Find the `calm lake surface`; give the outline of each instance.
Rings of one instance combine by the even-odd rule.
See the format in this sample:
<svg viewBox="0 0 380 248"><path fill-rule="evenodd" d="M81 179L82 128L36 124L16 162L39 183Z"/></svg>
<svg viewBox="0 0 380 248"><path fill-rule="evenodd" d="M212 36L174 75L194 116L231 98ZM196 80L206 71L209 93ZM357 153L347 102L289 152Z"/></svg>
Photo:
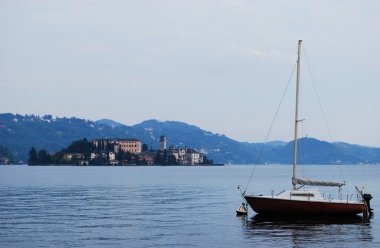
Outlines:
<svg viewBox="0 0 380 248"><path fill-rule="evenodd" d="M240 247L380 247L380 221L377 214L380 209L380 166L322 166L304 166L299 169L299 176L308 176L319 179L345 181L348 185L344 188L343 195L354 194L354 185L362 186L374 196L371 203L376 213L368 224L360 218L341 220L304 220L262 219L251 210L247 219L237 217L235 211L240 205L242 201L237 185L245 185L254 166L194 167L72 167L68 166L56 167L0 166L0 247ZM270 194L272 189L277 193L291 187L291 165L264 165L256 167L248 192ZM328 188L325 194L336 193L336 189Z"/></svg>

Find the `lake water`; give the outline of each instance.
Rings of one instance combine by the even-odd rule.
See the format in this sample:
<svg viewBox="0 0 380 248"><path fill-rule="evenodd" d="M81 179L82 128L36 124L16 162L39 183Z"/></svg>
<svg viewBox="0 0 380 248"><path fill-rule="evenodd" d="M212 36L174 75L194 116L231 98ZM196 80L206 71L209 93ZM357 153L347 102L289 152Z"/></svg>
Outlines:
<svg viewBox="0 0 380 248"><path fill-rule="evenodd" d="M371 203L376 213L369 223L363 222L361 218L345 220L306 220L262 219L251 210L247 219L236 216L235 211L242 202L237 184L246 184L254 166L192 167L55 167L0 166L0 247L240 247L380 247L380 222L376 212L380 210L380 185L379 181L380 166L363 166L343 166L342 171L336 166L305 166L299 169L299 176L311 174L316 178L330 180L337 179L344 180L348 183L343 194L354 194L354 185L362 186L374 196ZM291 187L291 166L283 165L263 165L257 167L249 187L249 192L270 194L272 189L277 192ZM329 189L326 194L335 193L336 189Z"/></svg>

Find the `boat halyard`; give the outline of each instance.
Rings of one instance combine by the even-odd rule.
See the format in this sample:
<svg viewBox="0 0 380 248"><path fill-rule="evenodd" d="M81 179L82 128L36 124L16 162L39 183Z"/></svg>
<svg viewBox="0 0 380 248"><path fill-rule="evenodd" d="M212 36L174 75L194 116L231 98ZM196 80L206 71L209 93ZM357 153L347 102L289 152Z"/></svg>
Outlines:
<svg viewBox="0 0 380 248"><path fill-rule="evenodd" d="M371 213L371 210L369 202L372 197L370 194L364 194L356 188L358 192L356 201L349 200L348 195L346 200L327 198L321 196L319 189L314 188L308 189L302 189L300 188L306 185L313 186L322 186L339 187L339 193L341 188L346 183L334 182L330 182L301 178L297 178L297 154L298 126L301 121L298 116L299 106L300 65L301 63L301 49L302 41L299 39L298 44L297 71L296 90L296 100L294 130L293 170L292 183L292 190L286 190L276 195L267 196L259 195L246 195L244 190L242 194L246 201L256 213L263 214L281 214L304 215L312 216L317 215L356 215L362 213L364 217L368 217ZM302 186L297 188L297 184Z"/></svg>

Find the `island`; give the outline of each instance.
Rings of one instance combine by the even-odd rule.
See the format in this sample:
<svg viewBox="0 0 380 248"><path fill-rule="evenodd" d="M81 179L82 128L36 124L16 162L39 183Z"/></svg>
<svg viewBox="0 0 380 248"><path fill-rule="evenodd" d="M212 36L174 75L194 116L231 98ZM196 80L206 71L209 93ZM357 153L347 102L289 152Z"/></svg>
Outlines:
<svg viewBox="0 0 380 248"><path fill-rule="evenodd" d="M143 144L139 139L131 138L96 139L89 141L85 138L74 141L67 147L55 153L49 153L44 149L38 150L33 146L29 153L28 165L102 165L113 166L118 165L122 166L127 165L181 165L186 166L209 165L213 165L213 160L208 159L206 155L193 148L187 147L175 147L172 145L167 149L167 137L162 135L160 138L160 145L159 149L155 150L151 148L149 149L147 144Z"/></svg>

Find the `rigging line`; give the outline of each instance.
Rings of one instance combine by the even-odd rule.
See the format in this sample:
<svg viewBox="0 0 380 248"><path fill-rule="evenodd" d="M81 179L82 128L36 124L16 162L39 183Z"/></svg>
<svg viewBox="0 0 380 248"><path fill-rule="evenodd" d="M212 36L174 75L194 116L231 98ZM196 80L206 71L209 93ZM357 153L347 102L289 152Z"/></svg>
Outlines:
<svg viewBox="0 0 380 248"><path fill-rule="evenodd" d="M322 103L316 83L314 79L309 61L306 50L303 45L302 47L303 51L304 52L308 67L309 71L312 81L314 89L316 93L317 97L321 110L324 121L327 128L329 137L331 141L333 140L327 120L326 116ZM339 168L341 176L345 182L345 178L343 172L342 167L339 163Z"/></svg>
<svg viewBox="0 0 380 248"><path fill-rule="evenodd" d="M305 171L305 167L304 150L303 148L304 144L304 139L300 139L299 141L298 139L299 155L300 153L299 159L300 157L300 163L297 162L297 165L301 165L300 166L302 169L302 173L304 178L307 178ZM301 137L304 138L305 138L304 131L304 121L302 121L301 124Z"/></svg>
<svg viewBox="0 0 380 248"><path fill-rule="evenodd" d="M300 155L298 156L297 157L297 166L299 166L302 170L303 177L305 178L304 153L303 145L303 141L302 138L304 138L304 113L306 113L305 108L303 93L304 89L303 85L301 84L299 87L300 95L299 100L300 98L300 105L299 103L300 111L300 115L299 113L300 118L299 119L303 120L298 123L301 130L301 139L298 139L298 144L299 152L296 152Z"/></svg>
<svg viewBox="0 0 380 248"><path fill-rule="evenodd" d="M330 130L330 128L328 124L326 116L322 103L321 98L319 94L318 88L314 79L314 78L310 65L308 57L305 49L303 45L302 48L304 52L308 67L311 79L312 79L313 86L317 96L318 102L320 106L322 114L325 124L327 128L328 133L330 140L332 140L332 136Z"/></svg>
<svg viewBox="0 0 380 248"><path fill-rule="evenodd" d="M289 86L295 70L297 63L298 62L296 62L293 67L291 74L285 88L278 106L277 107L275 114L273 118L269 129L266 135L264 143L262 145L260 150L258 154L254 168L252 170L248 181L243 192L243 194L245 193L252 179L252 177L255 171L260 158L263 152L265 146L267 142L277 116L283 101L286 93Z"/></svg>

